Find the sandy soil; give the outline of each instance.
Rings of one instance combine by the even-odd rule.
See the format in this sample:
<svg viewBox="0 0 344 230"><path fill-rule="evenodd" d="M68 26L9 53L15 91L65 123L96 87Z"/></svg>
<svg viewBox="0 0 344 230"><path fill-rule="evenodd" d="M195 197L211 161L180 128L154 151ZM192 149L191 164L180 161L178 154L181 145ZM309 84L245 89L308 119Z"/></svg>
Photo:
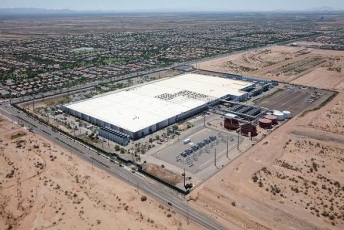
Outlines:
<svg viewBox="0 0 344 230"><path fill-rule="evenodd" d="M338 133L344 135L344 97L342 97L337 101L335 105L328 110L316 117L310 122L310 126L314 127L314 128L323 130L329 132Z"/></svg>
<svg viewBox="0 0 344 230"><path fill-rule="evenodd" d="M247 75L297 84L312 86L320 88L344 90L344 51L339 51L306 49L298 47L282 46L273 47L246 52L200 63L197 64L197 68L206 70Z"/></svg>
<svg viewBox="0 0 344 230"><path fill-rule="evenodd" d="M344 135L343 128L344 108L344 94L342 89L332 76L322 74L317 76L317 82L305 82L305 83L323 88L335 88L340 91L339 95L321 109L307 113L303 116L296 117L272 133L236 160L191 193L188 198L191 204L215 218L224 225L229 226L234 223L240 229L344 229L344 171L343 167L344 159Z"/></svg>
<svg viewBox="0 0 344 230"><path fill-rule="evenodd" d="M292 83L311 86L328 89L337 90L344 90L344 57L343 59L344 52L336 51L324 51L322 55L326 55L331 58L327 63L316 68L310 72L291 82ZM318 50L315 50L314 53L321 54Z"/></svg>
<svg viewBox="0 0 344 230"><path fill-rule="evenodd" d="M24 131L19 127L14 125L6 120L1 119L0 126L0 229L7 229L10 225L14 229L148 229L199 229L200 227L192 223L187 224L185 219L166 206L160 204L148 196L146 201L141 201L141 197L146 195L134 188L85 162L43 138L25 131L25 136L11 139L16 133Z"/></svg>
<svg viewBox="0 0 344 230"><path fill-rule="evenodd" d="M147 172L160 178L170 184L175 185L181 182L183 178L182 176L175 173L169 170L165 169L165 167L160 166L153 164L143 164L143 170Z"/></svg>
<svg viewBox="0 0 344 230"><path fill-rule="evenodd" d="M303 50L302 48L291 47L283 46L278 46L274 47L266 48L237 54L222 58L216 59L209 61L197 63L197 68L207 70L232 73L239 74L244 74L251 73L255 71L263 69L266 67L272 66L285 61L292 59L297 56L297 52Z"/></svg>

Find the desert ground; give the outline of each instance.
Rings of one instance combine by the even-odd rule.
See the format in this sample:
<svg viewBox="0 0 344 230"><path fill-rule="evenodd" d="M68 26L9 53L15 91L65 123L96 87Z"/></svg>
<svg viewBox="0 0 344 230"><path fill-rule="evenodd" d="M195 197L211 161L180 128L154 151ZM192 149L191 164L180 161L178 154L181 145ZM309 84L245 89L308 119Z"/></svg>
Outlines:
<svg viewBox="0 0 344 230"><path fill-rule="evenodd" d="M271 47L236 54L221 58L199 63L195 67L206 70L246 75L292 83L330 89L344 89L344 80L343 76L344 68L344 51L319 50L299 47L283 46L273 46Z"/></svg>
<svg viewBox="0 0 344 230"><path fill-rule="evenodd" d="M322 63L317 67L313 68L307 73L296 78L284 79L292 82L327 89L337 90L339 94L322 108L298 115L272 133L228 166L195 190L188 197L189 203L212 216L225 225L230 222L243 229L344 229L344 97L343 87L344 83L344 73L330 70ZM318 55L326 59L326 65L331 61L335 67L343 68L343 52L311 50L308 55ZM287 48L283 53L297 48ZM257 71L264 73L263 69Z"/></svg>
<svg viewBox="0 0 344 230"><path fill-rule="evenodd" d="M135 188L111 176L94 166L78 158L72 154L41 137L31 133L1 117L0 125L0 229L200 229L200 227L192 222L188 223L185 218L177 214L167 206L160 204L156 201ZM144 195L148 200L143 200Z"/></svg>

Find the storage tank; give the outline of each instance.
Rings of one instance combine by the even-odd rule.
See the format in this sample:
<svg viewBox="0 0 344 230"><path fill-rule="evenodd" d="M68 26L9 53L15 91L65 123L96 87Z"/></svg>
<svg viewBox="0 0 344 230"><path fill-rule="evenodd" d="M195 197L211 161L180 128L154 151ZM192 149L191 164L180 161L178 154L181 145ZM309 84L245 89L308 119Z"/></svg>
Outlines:
<svg viewBox="0 0 344 230"><path fill-rule="evenodd" d="M224 127L227 129L233 130L237 130L239 127L240 126L239 121L233 118L225 118L224 121Z"/></svg>
<svg viewBox="0 0 344 230"><path fill-rule="evenodd" d="M259 125L260 127L265 129L266 128L271 128L272 124L272 121L268 119L262 118L263 119L259 119Z"/></svg>
<svg viewBox="0 0 344 230"><path fill-rule="evenodd" d="M225 117L224 122L224 127L227 129L233 130L237 130L240 126L239 121L235 118L238 117L234 114L228 113L223 117Z"/></svg>
<svg viewBox="0 0 344 230"><path fill-rule="evenodd" d="M282 121L286 118L284 118L284 114L282 112L275 110L273 114L273 115L277 117L278 121Z"/></svg>
<svg viewBox="0 0 344 230"><path fill-rule="evenodd" d="M257 127L254 125L249 123L247 124L242 125L240 130L242 135L249 136L251 133L251 136L257 136L258 132L257 134Z"/></svg>
<svg viewBox="0 0 344 230"><path fill-rule="evenodd" d="M283 111L284 117L286 119L290 119L291 117L291 112L289 111Z"/></svg>
<svg viewBox="0 0 344 230"><path fill-rule="evenodd" d="M277 125L278 123L278 118L276 116L272 115L266 115L264 118L272 121L272 125Z"/></svg>

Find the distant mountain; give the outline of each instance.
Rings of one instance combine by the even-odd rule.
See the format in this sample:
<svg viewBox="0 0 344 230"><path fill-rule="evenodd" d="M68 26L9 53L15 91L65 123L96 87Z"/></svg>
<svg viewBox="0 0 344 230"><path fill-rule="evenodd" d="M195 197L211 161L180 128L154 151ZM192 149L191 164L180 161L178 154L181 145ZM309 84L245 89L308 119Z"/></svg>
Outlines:
<svg viewBox="0 0 344 230"><path fill-rule="evenodd" d="M290 10L282 9L277 9L271 12L289 13L296 12L316 12L320 13L329 12L341 12L344 10L340 9L336 9L332 7L324 6L322 7L317 7L309 9Z"/></svg>
<svg viewBox="0 0 344 230"><path fill-rule="evenodd" d="M189 12L195 13L199 12L200 13L204 12L211 13L221 12L222 13L234 13L257 12L277 12L281 13L302 12L325 12L342 11L342 9L335 9L331 7L325 6L323 7L319 7L306 10L302 9L298 10L292 10L280 9L268 11L259 11L227 10L215 10L211 11L207 10L195 9L169 9L133 10L74 10L64 9L60 10L54 9L30 8L0 8L0 16L21 15L56 15L87 14L97 14L130 13L191 13Z"/></svg>
<svg viewBox="0 0 344 230"><path fill-rule="evenodd" d="M316 7L311 9L310 11L316 11L327 12L336 11L340 11L339 9L335 9L332 7L324 6L322 7Z"/></svg>
<svg viewBox="0 0 344 230"><path fill-rule="evenodd" d="M0 15L35 15L54 14L68 14L75 13L75 11L66 9L61 10L49 9L31 8L0 8Z"/></svg>

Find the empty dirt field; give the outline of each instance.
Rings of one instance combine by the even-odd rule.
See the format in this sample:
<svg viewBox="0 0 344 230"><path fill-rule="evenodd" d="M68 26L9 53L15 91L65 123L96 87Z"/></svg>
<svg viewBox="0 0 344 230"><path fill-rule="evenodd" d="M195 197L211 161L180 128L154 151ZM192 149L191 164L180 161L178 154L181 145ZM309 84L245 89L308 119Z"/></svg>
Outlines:
<svg viewBox="0 0 344 230"><path fill-rule="evenodd" d="M270 47L232 55L225 57L204 62L198 63L196 68L206 70L245 75L258 77L297 84L306 85L322 88L331 89L344 89L344 51L334 51L318 50L299 47L281 46Z"/></svg>
<svg viewBox="0 0 344 230"><path fill-rule="evenodd" d="M336 133L343 135L344 135L344 99L343 97L334 104L330 109L320 114L316 117L310 122L310 126L324 131Z"/></svg>
<svg viewBox="0 0 344 230"><path fill-rule="evenodd" d="M139 229L199 229L200 227L192 223L187 224L186 218L180 216L168 207L160 204L149 197L142 201L143 193L85 162L63 149L58 147L41 137L26 131L10 122L1 118L0 125L0 229Z"/></svg>
<svg viewBox="0 0 344 230"><path fill-rule="evenodd" d="M301 48L290 47L286 46L275 46L273 47L265 48L236 54L221 58L199 63L197 64L197 68L202 69L214 71L225 72L239 74L247 74L251 75L255 72L282 63L286 62L309 53L309 51Z"/></svg>

